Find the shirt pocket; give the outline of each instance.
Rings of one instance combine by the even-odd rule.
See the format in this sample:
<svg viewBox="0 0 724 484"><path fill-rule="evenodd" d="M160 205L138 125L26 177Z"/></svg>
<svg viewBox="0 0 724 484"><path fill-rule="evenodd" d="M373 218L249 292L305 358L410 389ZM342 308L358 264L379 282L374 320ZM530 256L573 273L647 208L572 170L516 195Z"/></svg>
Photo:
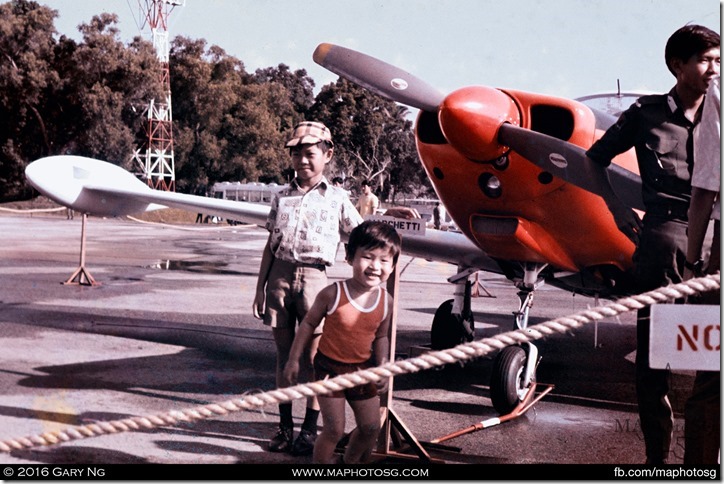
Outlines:
<svg viewBox="0 0 724 484"><path fill-rule="evenodd" d="M682 163L685 167L685 162L677 163L677 149L680 141L677 139L653 135L648 138L645 143L648 150L654 153L658 166L666 175L677 176L677 165Z"/></svg>

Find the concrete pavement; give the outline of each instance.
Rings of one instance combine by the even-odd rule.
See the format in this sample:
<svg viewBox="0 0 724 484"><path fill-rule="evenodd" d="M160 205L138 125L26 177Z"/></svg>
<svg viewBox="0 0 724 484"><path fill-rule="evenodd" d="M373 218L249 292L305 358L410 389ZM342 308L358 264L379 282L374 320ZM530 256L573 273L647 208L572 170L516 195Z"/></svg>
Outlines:
<svg viewBox="0 0 724 484"><path fill-rule="evenodd" d="M250 310L265 231L253 226L148 225L128 220L88 218L86 266L100 285L92 287L62 284L78 266L81 222L54 215L0 215L0 288L0 330L4 340L0 350L0 441L78 425L160 413L225 401L245 394L273 390L274 347L270 332L251 316ZM523 417L486 430L468 433L429 451L435 458L450 463L491 464L636 464L644 461L634 395L633 364L635 329L633 315L628 314L573 333L556 335L537 344L543 357L538 373L538 382L554 385L554 390ZM277 423L276 405L187 424L81 439L61 444L0 453L0 464L127 463L196 464L309 463L311 458L269 453L264 448ZM490 357L395 378L392 408L419 441L428 442L496 415L489 400ZM455 272L452 266L402 256L396 358L407 358L411 351L429 343L430 324L438 304L451 297L452 286L444 280ZM513 329L512 312L518 305L514 287L501 277L481 274L481 283L490 296L473 299L477 339ZM596 301L544 286L537 292L531 325L593 306ZM691 373L677 371L672 380L677 433L674 463L683 458L683 405L693 379ZM348 267L340 261L329 273L331 279L346 277ZM303 416L303 401L295 401L295 417Z"/></svg>

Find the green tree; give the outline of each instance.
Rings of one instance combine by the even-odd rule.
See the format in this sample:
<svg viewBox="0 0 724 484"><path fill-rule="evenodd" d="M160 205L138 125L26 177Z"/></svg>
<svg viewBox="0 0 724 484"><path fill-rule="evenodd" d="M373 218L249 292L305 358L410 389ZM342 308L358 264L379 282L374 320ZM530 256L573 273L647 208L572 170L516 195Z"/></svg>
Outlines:
<svg viewBox="0 0 724 484"><path fill-rule="evenodd" d="M65 73L65 79L75 87L69 87L78 115L74 122L73 138L62 148L75 154L102 159L129 168L137 168L131 166L131 155L141 142L136 136L144 119L143 107L152 99L160 99L163 95L160 74L160 66L154 48L149 42L137 38L127 47L120 41L116 15L104 13L93 17L90 23L81 25L79 29L83 36L83 42L73 49L67 66L69 71Z"/></svg>
<svg viewBox="0 0 724 484"><path fill-rule="evenodd" d="M208 187L219 181L284 181L283 173L288 156L284 147L284 135L301 115L295 110L294 101L302 102L298 92L290 93L286 86L304 85L304 74L299 72L287 77L288 70L279 69L285 75L277 76L274 69L267 70L265 75L250 76L245 70L242 62L215 46L207 49L206 41L177 37L172 44L170 61L175 131L175 155L177 171L177 188L190 192L200 186Z"/></svg>
<svg viewBox="0 0 724 484"><path fill-rule="evenodd" d="M58 74L53 67L55 30L53 24L56 12L35 2L18 0L0 5L0 200L5 200L31 197L32 191L25 185L23 172L28 159L34 159L48 154L51 148L51 140L47 126L48 121L44 115L43 109L59 80Z"/></svg>
<svg viewBox="0 0 724 484"><path fill-rule="evenodd" d="M324 87L315 100L313 93L315 84L304 69L293 71L285 64L257 70L253 75L246 72L243 62L216 46L207 47L206 41L177 36L172 43L169 61L173 113L176 186L179 191L196 191L217 181L258 181L284 183L290 179L289 156L284 143L294 125L302 119L315 119L326 123L333 132L337 153L329 174L376 181L378 194L387 197L417 181L426 182L418 163L407 109L342 80ZM0 200L31 196L32 191L24 181L24 169L28 162L46 155L73 154L103 159L137 172L140 167L133 165L131 153L144 146L147 108L151 99L163 99L160 66L153 45L137 36L128 46L120 42L116 15L104 13L77 27L83 37L79 43L65 36L55 39L54 20L58 12L29 0L14 0L0 5Z"/></svg>
<svg viewBox="0 0 724 484"><path fill-rule="evenodd" d="M246 74L243 64L227 59L223 51L215 48L207 52L206 41L179 36L172 42L169 61L174 120L174 145L176 166L177 190L190 192L196 190L198 186L208 187L218 175L224 142L217 137L223 119L236 101L236 92L240 87Z"/></svg>
<svg viewBox="0 0 724 484"><path fill-rule="evenodd" d="M300 118L303 118L314 102L314 92L315 83L313 79L308 76L305 69L300 69L292 72L288 66L282 63L275 68L271 67L261 69L257 69L253 77L254 81L260 83L278 83L286 89L295 111L300 114Z"/></svg>
<svg viewBox="0 0 724 484"><path fill-rule="evenodd" d="M286 135L293 126L294 119L298 116L294 110L288 91L282 85L275 83L246 85L239 93L239 101L225 126L227 138L230 140L227 153L229 168L226 172L226 179L235 180L283 183L287 181L284 176L284 170L289 166L289 156L285 147Z"/></svg>
<svg viewBox="0 0 724 484"><path fill-rule="evenodd" d="M56 11L26 0L17 0L0 6L0 120L0 199L22 198L33 194L24 177L24 169L28 162L43 156L61 154L75 154L98 158L128 167L131 154L135 146L134 135L142 115L135 107L140 101L160 93L155 52L150 44L137 39L127 47L119 41L116 15L106 14L93 17L90 23L79 26L84 39L80 44L62 35L57 42L53 36Z"/></svg>

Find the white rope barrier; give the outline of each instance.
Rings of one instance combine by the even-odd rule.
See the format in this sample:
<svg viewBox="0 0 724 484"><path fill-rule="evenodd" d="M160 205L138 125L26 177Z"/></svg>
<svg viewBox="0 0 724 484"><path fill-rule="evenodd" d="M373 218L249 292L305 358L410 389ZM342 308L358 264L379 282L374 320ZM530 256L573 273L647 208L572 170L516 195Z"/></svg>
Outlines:
<svg viewBox="0 0 724 484"><path fill-rule="evenodd" d="M153 415L77 426L27 437L0 440L0 452L8 452L40 446L47 446L96 436L176 425L180 422L189 423L237 412L260 408L266 405L282 403L345 389L391 377L412 373L462 361L472 360L509 346L541 339L551 335L579 328L586 324L658 303L664 303L720 288L720 273L668 286L639 295L623 298L604 305L521 329L463 344L444 350L428 352L416 357L396 361L380 366L323 380L241 397L236 399Z"/></svg>

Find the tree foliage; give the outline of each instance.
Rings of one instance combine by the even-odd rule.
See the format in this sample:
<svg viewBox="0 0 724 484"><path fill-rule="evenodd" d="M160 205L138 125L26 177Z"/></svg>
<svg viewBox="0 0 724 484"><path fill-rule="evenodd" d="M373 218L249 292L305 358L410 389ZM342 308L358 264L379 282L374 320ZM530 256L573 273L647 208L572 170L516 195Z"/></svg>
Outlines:
<svg viewBox="0 0 724 484"><path fill-rule="evenodd" d="M171 43L169 65L171 82L176 190L190 192L209 187L217 181L255 181L285 183L290 178L289 155L284 143L296 123L305 119L323 121L333 132L336 156L327 175L341 175L353 181L352 188L364 178L374 181L382 198L393 197L401 185L416 190L429 190L429 185L418 163L408 110L341 79L322 88L316 98L314 94L315 82L304 69L292 71L285 63L247 73L243 62L214 45L208 46L205 40L178 36ZM47 155L72 154L102 159L136 171L131 165L132 153L144 144L146 109L151 99L163 99L159 61L151 43L137 36L126 46L120 39L116 14L101 13L78 27L82 40L76 41L55 32L56 11L30 0L14 0L0 5L0 202L34 195L24 179L24 169L29 162Z"/></svg>
<svg viewBox="0 0 724 484"><path fill-rule="evenodd" d="M45 105L53 94L60 77L54 68L53 12L33 2L10 2L0 6L0 199L27 196L29 192L23 182L23 170L27 159L40 157L49 152L51 140L43 113Z"/></svg>
<svg viewBox="0 0 724 484"><path fill-rule="evenodd" d="M428 181L424 175L420 178L414 174L422 173L417 158L411 121L407 118L409 111L404 107L370 92L340 77L337 82L323 87L309 111L309 117L323 122L332 128L335 145L335 162L332 168L335 175L353 179L353 183L346 185L358 188L362 180L372 181L376 192L384 198L392 198L402 180L400 174L408 175L404 184L409 184L414 181Z"/></svg>

